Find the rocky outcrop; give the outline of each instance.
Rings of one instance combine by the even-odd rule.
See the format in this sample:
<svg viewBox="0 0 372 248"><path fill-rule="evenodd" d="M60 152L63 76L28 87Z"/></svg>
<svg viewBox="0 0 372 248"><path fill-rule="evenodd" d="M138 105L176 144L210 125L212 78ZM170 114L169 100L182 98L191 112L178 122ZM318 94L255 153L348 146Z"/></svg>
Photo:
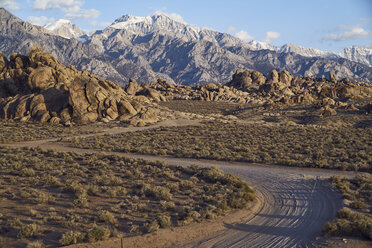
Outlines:
<svg viewBox="0 0 372 248"><path fill-rule="evenodd" d="M0 58L0 118L5 119L16 119L27 120L32 119L43 122L62 123L69 125L72 123L81 124L98 121L125 120L129 120L132 118L141 119L142 111L148 111L152 108L147 105L145 107L144 102L151 102L146 98L141 100L128 95L119 85L107 80L105 80L86 71L78 71L72 66L67 67L58 62L51 54L45 52L39 47L35 47L29 51L28 57L16 54L12 54L9 60L2 54ZM157 122L157 115L150 118L146 117L147 122Z"/></svg>
<svg viewBox="0 0 372 248"><path fill-rule="evenodd" d="M250 71L238 69L230 82L224 85L211 83L198 86L189 86L170 84L163 80L159 79L156 83L152 83L145 87L147 89L153 89L167 100L190 100L219 101L239 103L248 103L261 105L272 108L276 106L294 104L302 104L313 105L322 111L321 116L328 116L337 114L336 108L346 108L348 105L347 100L364 99L372 99L372 85L360 82L353 82L348 79L337 80L331 72L330 77L333 81L327 80L323 78L319 79L314 79L307 77L295 77L285 70L279 73L275 70L271 71L267 79L262 73L255 71ZM144 91L137 91L137 95Z"/></svg>
<svg viewBox="0 0 372 248"><path fill-rule="evenodd" d="M345 101L351 98L372 98L372 85L361 82L352 82L348 79L338 80L331 71L329 74L330 81L323 78L319 79L314 79L307 77L293 77L288 71L284 70L279 73L275 70L271 71L269 79L263 82L264 77L259 81L256 80L257 73L253 71L246 71L238 69L233 76L233 79L225 85L248 92L251 97L258 98L256 97L263 98L284 103L311 103L325 99L335 99L338 101Z"/></svg>

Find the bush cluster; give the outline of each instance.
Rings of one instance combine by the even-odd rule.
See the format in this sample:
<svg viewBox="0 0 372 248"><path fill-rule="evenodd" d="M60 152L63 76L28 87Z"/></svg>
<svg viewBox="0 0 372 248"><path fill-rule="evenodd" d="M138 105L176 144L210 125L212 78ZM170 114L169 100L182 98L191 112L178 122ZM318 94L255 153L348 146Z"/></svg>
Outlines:
<svg viewBox="0 0 372 248"><path fill-rule="evenodd" d="M92 148L108 151L114 151L161 155L169 155L179 157L251 162L305 167L326 168L360 171L372 171L372 128L351 128L347 127L331 128L308 126L265 125L210 122L200 126L168 127L161 127L156 129L96 137L83 138L70 141L70 145L77 147Z"/></svg>

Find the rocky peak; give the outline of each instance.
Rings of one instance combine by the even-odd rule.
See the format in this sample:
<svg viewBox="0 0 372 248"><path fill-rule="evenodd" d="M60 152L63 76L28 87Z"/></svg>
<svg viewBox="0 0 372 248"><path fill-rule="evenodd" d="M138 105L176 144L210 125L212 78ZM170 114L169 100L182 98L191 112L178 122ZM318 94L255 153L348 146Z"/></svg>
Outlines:
<svg viewBox="0 0 372 248"><path fill-rule="evenodd" d="M247 43L252 47L253 50L268 50L277 51L278 49L278 47L274 46L273 45L268 43L255 40L252 40Z"/></svg>
<svg viewBox="0 0 372 248"><path fill-rule="evenodd" d="M129 15L124 15L113 22L108 28L121 29L131 32L137 35L146 35L152 33L165 33L174 36L181 35L188 38L190 40L199 40L203 36L202 33L205 34L208 30L183 23L175 20L163 14L155 14L151 16L140 17Z"/></svg>
<svg viewBox="0 0 372 248"><path fill-rule="evenodd" d="M330 51L323 51L316 49L312 48L308 48L300 46L295 44L289 43L287 43L279 48L277 51L280 53L294 53L307 57L334 57L334 58L338 57L334 52Z"/></svg>
<svg viewBox="0 0 372 248"><path fill-rule="evenodd" d="M50 23L44 26L47 30L54 34L68 39L75 38L79 38L83 36L86 36L86 33L82 30L75 24L74 24L69 20L63 19L59 19L54 23Z"/></svg>
<svg viewBox="0 0 372 248"><path fill-rule="evenodd" d="M14 15L11 14L11 13L4 8L0 8L0 14L2 18L6 18Z"/></svg>

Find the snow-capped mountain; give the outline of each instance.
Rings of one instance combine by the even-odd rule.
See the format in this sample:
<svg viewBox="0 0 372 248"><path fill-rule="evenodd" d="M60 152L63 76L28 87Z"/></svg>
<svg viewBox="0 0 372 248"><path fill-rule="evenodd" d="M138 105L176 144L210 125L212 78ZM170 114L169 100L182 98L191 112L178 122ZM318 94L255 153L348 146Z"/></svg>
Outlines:
<svg viewBox="0 0 372 248"><path fill-rule="evenodd" d="M55 22L46 25L43 27L52 33L68 39L75 38L77 39L86 36L86 33L82 30L75 24L74 24L69 20L64 19L60 19Z"/></svg>
<svg viewBox="0 0 372 248"><path fill-rule="evenodd" d="M345 48L342 52L338 53L331 51L322 51L317 49L304 47L295 44L289 43L282 46L275 46L269 43L255 40L245 42L235 37L228 34L218 32L210 29L197 27L181 22L174 20L163 14L155 14L151 16L141 17L130 15L125 15L115 20L107 29L115 29L124 30L133 34L140 35L144 35L154 33L164 34L189 41L208 41L218 43L220 47L242 47L254 50L269 50L281 53L294 53L306 57L313 57L334 59L337 58L345 58L355 62L361 63L372 67L372 49L361 47L355 47Z"/></svg>
<svg viewBox="0 0 372 248"><path fill-rule="evenodd" d="M357 46L350 46L352 47L348 47L342 50L339 54L342 57L350 60L353 61L368 65L368 66L372 67L372 49L370 48L363 47Z"/></svg>
<svg viewBox="0 0 372 248"><path fill-rule="evenodd" d="M275 51L279 53L293 53L298 54L305 57L314 57L334 59L339 58L344 58L354 62L360 63L368 66L372 68L372 49L367 47L355 46L347 47L338 53L331 51L324 51L312 48L303 47L295 44L289 43L282 46L274 46L268 43L254 40L252 40L247 43L252 46L252 49L257 50L268 50Z"/></svg>
<svg viewBox="0 0 372 248"><path fill-rule="evenodd" d="M282 46L278 49L276 50L280 53L294 53L299 54L306 57L317 57L334 58L338 57L334 52L330 51L323 51L316 49L312 48L308 48L296 45L296 44L289 43Z"/></svg>
<svg viewBox="0 0 372 248"><path fill-rule="evenodd" d="M247 43L249 44L256 50L262 50L264 49L278 52L279 53L293 53L298 54L305 57L318 57L331 58L335 58L339 57L337 54L331 51L323 51L316 49L312 48L308 48L297 45L296 44L288 43L282 46L275 46L269 43L253 40L252 40Z"/></svg>
<svg viewBox="0 0 372 248"><path fill-rule="evenodd" d="M174 20L163 14L155 14L151 16L142 17L138 17L130 15L125 15L115 20L108 28L123 29L138 35L145 35L149 33L158 32L162 32L171 33L175 35L182 35L186 37L191 40L201 40L204 34L212 35L217 32L210 30L192 26Z"/></svg>
<svg viewBox="0 0 372 248"><path fill-rule="evenodd" d="M161 78L171 82L186 84L221 83L227 82L231 79L231 75L239 68L254 70L267 74L273 69L280 71L284 69L297 76L323 77L332 70L339 79L347 77L353 80L372 82L372 67L341 58L335 59L324 57L319 57L319 53L292 45L279 52L280 48L260 42L253 42L249 44L231 35L204 28L199 28L174 20L163 14L146 17L137 17L126 15L117 19L105 29L92 33L83 43L76 39L68 39L60 37L76 37L81 34L73 29L73 24L66 21L60 21L55 24L46 26L50 31L44 28L30 24L13 15L5 9L0 8L0 50L8 56L16 50L25 55L33 45L39 45L56 56L59 60L66 64L73 64L80 70L87 70L107 79L123 84L127 83L129 78L135 78L140 82L151 82ZM58 28L66 32L57 33ZM315 54L317 57L306 57ZM57 36L51 32L56 30ZM359 54L354 50L355 55Z"/></svg>
<svg viewBox="0 0 372 248"><path fill-rule="evenodd" d="M125 30L126 32L141 36L153 33L169 36L186 41L207 41L220 44L218 46L241 46L250 47L250 45L235 37L229 34L219 32L206 28L198 27L177 21L164 14L155 14L151 16L141 17L129 15L125 15L115 20L107 29Z"/></svg>
<svg viewBox="0 0 372 248"><path fill-rule="evenodd" d="M250 46L251 45L253 50L266 50L277 51L278 49L279 48L269 43L264 42L255 40L252 40L247 42Z"/></svg>

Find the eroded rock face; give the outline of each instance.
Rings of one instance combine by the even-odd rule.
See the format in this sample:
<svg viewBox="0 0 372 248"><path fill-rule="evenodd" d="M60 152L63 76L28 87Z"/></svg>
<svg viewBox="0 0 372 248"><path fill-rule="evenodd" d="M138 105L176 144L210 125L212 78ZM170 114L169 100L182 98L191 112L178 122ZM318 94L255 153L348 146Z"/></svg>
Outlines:
<svg viewBox="0 0 372 248"><path fill-rule="evenodd" d="M61 64L51 55L43 51L39 47L35 47L29 51L28 57L16 54L12 54L9 61L0 53L0 118L7 119L20 119L25 120L32 119L43 122L60 123L71 123L82 124L103 120L127 119L134 118L138 113L133 106L134 105L141 109L148 109L142 103L130 96L118 85L112 82L100 78L86 71L78 71L73 66L67 67ZM130 87L134 93L138 87L134 81ZM153 123L157 121L156 116L150 119ZM150 95L157 96L152 91Z"/></svg>

